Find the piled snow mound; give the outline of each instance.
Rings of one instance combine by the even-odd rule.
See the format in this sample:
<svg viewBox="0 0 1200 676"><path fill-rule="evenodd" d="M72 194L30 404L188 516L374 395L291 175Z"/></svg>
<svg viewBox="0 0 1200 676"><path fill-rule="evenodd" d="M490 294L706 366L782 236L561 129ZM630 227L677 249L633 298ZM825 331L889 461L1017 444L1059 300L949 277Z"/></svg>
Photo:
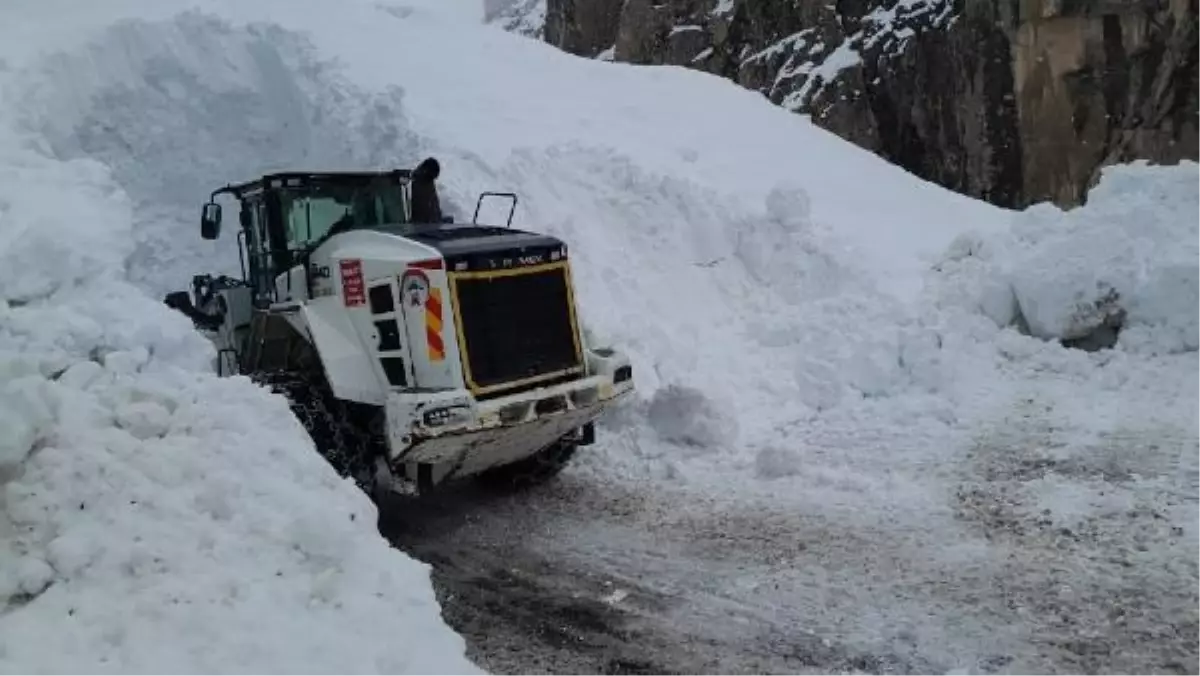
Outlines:
<svg viewBox="0 0 1200 676"><path fill-rule="evenodd" d="M1197 163L1185 162L1177 166L1151 166L1140 162L1106 168L1100 182L1089 194L1087 205L1065 211L1048 204L1034 206L1018 215L1010 234L960 237L951 248L942 264L954 272L942 287L969 285L968 301L1003 327L1020 321L1032 336L1073 342L1084 339L1106 326L1120 329L1119 346L1134 352L1162 354L1197 350L1200 331L1198 285L1200 278L1197 209L1199 199Z"/></svg>
<svg viewBox="0 0 1200 676"><path fill-rule="evenodd" d="M572 245L578 296L589 327L632 353L644 402L671 385L700 390L740 426L706 437L729 452L777 418L828 409L845 400L901 392L912 378L901 357L911 341L906 302L918 296L929 262L968 224L987 232L1008 226L1005 212L922 181L722 79L679 69L646 69L584 60L462 17L437 3L310 5L216 2L199 11L180 11L169 3L148 4L136 20L120 21L84 14L69 45L45 59L28 58L18 97L22 124L38 131L58 157L100 159L133 200L135 250L127 262L131 278L155 295L184 286L197 271L237 273L237 254L230 236L215 245L196 237L195 212L207 189L274 169L413 165L428 153L442 160L442 193L456 213L468 216L480 190L508 188L522 195L515 225L561 236ZM44 86L46 79L74 84L62 90ZM410 65L426 63L437 53L438 68Z"/></svg>
<svg viewBox="0 0 1200 676"><path fill-rule="evenodd" d="M104 167L90 160L60 162L28 149L31 139L18 139L0 120L0 672L473 672L460 637L443 624L425 566L390 548L377 532L375 507L319 457L283 400L241 378L219 379L210 373L212 350L183 317L124 282L124 261L132 248L130 203Z"/></svg>

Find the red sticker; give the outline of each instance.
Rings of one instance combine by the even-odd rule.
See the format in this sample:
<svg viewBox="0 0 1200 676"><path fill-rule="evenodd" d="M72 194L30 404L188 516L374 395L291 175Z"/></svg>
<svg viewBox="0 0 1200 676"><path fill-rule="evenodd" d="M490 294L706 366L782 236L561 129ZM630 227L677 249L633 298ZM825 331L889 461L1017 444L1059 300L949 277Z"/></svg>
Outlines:
<svg viewBox="0 0 1200 676"><path fill-rule="evenodd" d="M340 260L340 266L344 303L348 308L365 304L365 288L363 280L361 260L357 259Z"/></svg>

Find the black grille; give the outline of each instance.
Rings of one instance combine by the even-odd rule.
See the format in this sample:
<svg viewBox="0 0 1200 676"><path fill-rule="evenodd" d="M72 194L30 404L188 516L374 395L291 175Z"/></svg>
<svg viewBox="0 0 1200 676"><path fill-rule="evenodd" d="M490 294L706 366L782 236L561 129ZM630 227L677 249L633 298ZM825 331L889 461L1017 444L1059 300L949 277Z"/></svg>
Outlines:
<svg viewBox="0 0 1200 676"><path fill-rule="evenodd" d="M495 388L509 393L530 379L538 379L529 386L543 383L539 377L579 366L565 266L557 266L547 270L492 277L463 276L456 280L456 299L466 348L464 365L476 389L485 389L512 382L513 388Z"/></svg>

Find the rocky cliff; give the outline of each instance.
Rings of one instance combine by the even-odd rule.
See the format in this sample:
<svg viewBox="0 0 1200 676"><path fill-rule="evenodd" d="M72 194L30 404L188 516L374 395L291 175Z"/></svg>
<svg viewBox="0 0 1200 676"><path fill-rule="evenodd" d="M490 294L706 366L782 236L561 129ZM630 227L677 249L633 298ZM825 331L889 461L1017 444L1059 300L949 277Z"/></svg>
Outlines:
<svg viewBox="0 0 1200 676"><path fill-rule="evenodd" d="M520 0L507 23L572 53L633 63L682 65L711 72L763 93L769 99L929 180L1006 207L1050 199L1066 206L1080 202L1102 165L1141 157L1164 163L1197 157L1197 0L569 0Z"/></svg>

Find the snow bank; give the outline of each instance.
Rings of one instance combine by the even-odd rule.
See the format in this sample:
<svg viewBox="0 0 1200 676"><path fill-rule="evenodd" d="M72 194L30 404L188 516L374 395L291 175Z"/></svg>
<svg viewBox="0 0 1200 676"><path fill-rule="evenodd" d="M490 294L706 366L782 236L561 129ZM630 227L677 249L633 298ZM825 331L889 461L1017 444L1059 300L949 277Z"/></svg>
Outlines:
<svg viewBox="0 0 1200 676"><path fill-rule="evenodd" d="M462 640L442 624L426 567L391 549L375 532L375 510L368 500L321 461L282 399L239 379L221 380L207 372L211 351L185 320L119 279L131 216L124 198L98 165L84 161L62 164L6 148L0 174L0 233L0 442L0 666L5 671L240 671L462 672L475 670L463 657Z"/></svg>
<svg viewBox="0 0 1200 676"><path fill-rule="evenodd" d="M0 250L0 672L362 672L475 673L460 638L443 624L425 566L390 548L375 529L375 507L350 483L340 479L314 450L283 400L241 378L218 379L211 372L212 350L183 317L125 281L125 262L133 248L133 205L106 167L90 159L56 160L39 153L40 139L15 132L7 122L13 90L0 82Z"/></svg>

